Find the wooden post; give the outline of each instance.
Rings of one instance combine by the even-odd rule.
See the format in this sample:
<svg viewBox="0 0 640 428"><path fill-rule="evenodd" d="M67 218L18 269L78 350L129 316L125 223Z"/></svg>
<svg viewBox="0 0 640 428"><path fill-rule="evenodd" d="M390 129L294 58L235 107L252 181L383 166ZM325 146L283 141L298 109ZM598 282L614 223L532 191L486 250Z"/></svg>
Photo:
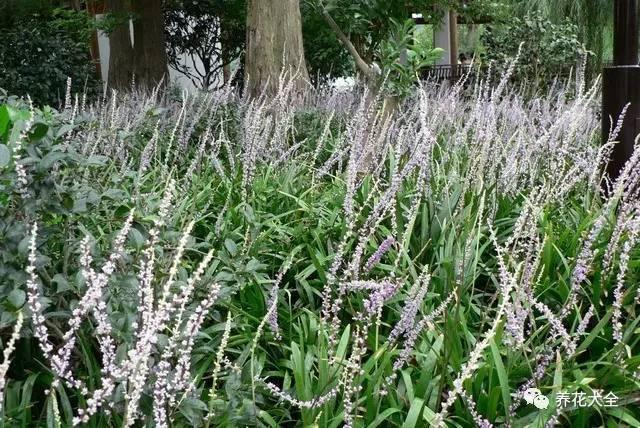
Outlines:
<svg viewBox="0 0 640 428"><path fill-rule="evenodd" d="M638 63L638 0L615 0L614 29L614 66L604 68L603 77L602 132L603 143L610 139L610 131L615 125L621 112L628 105L622 128L612 152L611 159L607 167L608 176L612 180L616 179L633 153L635 139L640 133L640 67Z"/></svg>
<svg viewBox="0 0 640 428"><path fill-rule="evenodd" d="M638 13L638 0L616 0L615 4L614 19L614 65L638 65L638 36L639 32Z"/></svg>

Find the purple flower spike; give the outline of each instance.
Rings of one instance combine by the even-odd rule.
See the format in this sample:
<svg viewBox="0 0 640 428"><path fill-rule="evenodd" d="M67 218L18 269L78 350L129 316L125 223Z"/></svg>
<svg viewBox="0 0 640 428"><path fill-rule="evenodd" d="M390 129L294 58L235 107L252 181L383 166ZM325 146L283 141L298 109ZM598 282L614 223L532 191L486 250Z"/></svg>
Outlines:
<svg viewBox="0 0 640 428"><path fill-rule="evenodd" d="M379 262L386 252L388 252L395 243L395 239L390 236L383 241L378 248L374 254L370 257L366 263L365 267L365 271L368 272Z"/></svg>

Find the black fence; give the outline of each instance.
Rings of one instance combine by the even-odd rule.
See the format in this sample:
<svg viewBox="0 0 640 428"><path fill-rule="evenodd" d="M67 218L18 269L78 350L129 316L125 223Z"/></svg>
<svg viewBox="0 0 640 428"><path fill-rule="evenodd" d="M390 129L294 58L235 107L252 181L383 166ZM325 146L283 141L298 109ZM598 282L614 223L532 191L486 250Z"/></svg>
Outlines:
<svg viewBox="0 0 640 428"><path fill-rule="evenodd" d="M462 64L454 65L448 64L446 65L437 65L428 67L423 71L421 76L423 80L439 81L450 80L458 80L462 77L472 72L472 65L466 65Z"/></svg>

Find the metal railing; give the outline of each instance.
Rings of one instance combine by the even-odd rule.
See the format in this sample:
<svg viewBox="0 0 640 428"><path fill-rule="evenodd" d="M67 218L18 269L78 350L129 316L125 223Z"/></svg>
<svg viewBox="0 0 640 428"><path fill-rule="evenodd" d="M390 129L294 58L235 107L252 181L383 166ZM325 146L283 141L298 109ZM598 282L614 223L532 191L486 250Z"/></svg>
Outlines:
<svg viewBox="0 0 640 428"><path fill-rule="evenodd" d="M471 71L473 66L468 64L459 64L455 65L448 64L444 65L436 65L428 67L422 72L422 79L427 80L439 81L450 80L457 80Z"/></svg>

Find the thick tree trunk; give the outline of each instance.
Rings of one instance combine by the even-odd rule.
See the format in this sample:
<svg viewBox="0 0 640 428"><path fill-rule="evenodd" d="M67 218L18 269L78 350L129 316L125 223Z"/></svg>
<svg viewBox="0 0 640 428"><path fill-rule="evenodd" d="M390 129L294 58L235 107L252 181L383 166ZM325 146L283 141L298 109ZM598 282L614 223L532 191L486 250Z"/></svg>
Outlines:
<svg viewBox="0 0 640 428"><path fill-rule="evenodd" d="M164 17L160 0L134 0L133 5L133 11L135 15L134 24L134 65L135 79L138 87L145 90L151 90L161 83L168 84L168 63L165 43L164 24Z"/></svg>
<svg viewBox="0 0 640 428"><path fill-rule="evenodd" d="M100 58L100 52L98 40L98 31L94 28L91 32L90 49L90 53L92 61L96 68L96 74L100 80L108 79L108 76L102 76L102 70ZM104 3L100 5L100 8L97 7L96 3L90 0L86 0L86 10L89 15L91 19L95 20L98 13L103 14L105 11L105 7Z"/></svg>
<svg viewBox="0 0 640 428"><path fill-rule="evenodd" d="M123 90L130 88L133 74L133 48L131 42L130 29L129 22L118 25L109 35L109 62L107 84L110 89ZM124 0L106 0L106 11L120 16L127 12Z"/></svg>
<svg viewBox="0 0 640 428"><path fill-rule="evenodd" d="M289 79L294 78L296 89L301 92L309 79L304 56L299 0L249 0L247 14L247 30L245 69L245 82L248 92L252 96L257 96L264 92L272 94L277 90L279 77L283 71L287 73Z"/></svg>

